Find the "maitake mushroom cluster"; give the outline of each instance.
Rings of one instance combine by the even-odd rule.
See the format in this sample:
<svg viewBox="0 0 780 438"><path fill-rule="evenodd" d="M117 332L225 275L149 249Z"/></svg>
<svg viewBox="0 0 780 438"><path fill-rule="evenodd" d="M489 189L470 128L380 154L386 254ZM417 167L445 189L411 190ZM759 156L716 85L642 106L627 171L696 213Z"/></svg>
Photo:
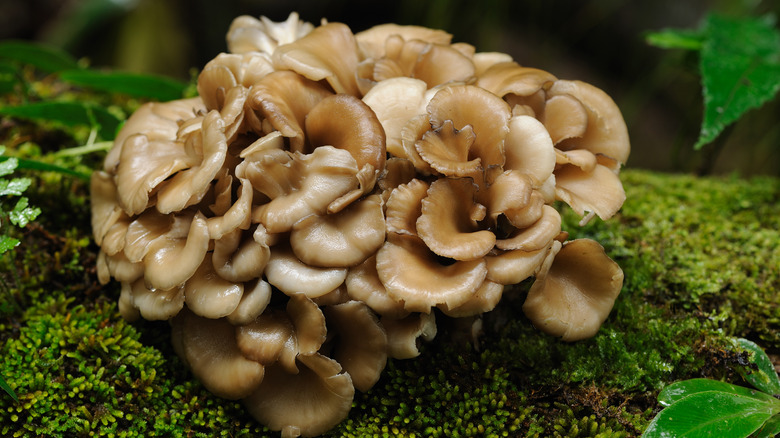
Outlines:
<svg viewBox="0 0 780 438"><path fill-rule="evenodd" d="M569 341L593 336L606 318L622 286L623 273L594 240L568 240L554 202L560 199L588 221L594 214L605 220L617 212L626 198L618 174L630 151L626 127L614 102L600 89L579 81L560 80L544 71L519 65L504 53L477 53L469 44L453 43L448 33L416 26L382 25L355 34L344 24L324 22L317 28L293 15L282 23L242 16L233 21L227 39L230 53L221 53L206 65L198 79L199 97L164 103L146 103L129 119L91 184L93 234L101 249L97 265L101 283L113 278L121 282L120 311L126 319L171 320L175 351L209 390L222 397L241 400L260 422L288 436L321 434L347 417L356 388L364 392L376 383L387 359L418 356L417 341L435 336L434 308L451 317L475 316L494 308L508 287L535 277L523 309L536 328Z"/></svg>

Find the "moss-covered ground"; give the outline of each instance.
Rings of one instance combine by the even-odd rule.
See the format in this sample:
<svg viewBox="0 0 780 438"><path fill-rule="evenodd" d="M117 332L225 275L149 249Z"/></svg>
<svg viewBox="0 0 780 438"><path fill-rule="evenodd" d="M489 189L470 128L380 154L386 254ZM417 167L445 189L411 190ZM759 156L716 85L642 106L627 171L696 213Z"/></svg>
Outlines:
<svg viewBox="0 0 780 438"><path fill-rule="evenodd" d="M421 358L390 361L380 381L370 392L357 395L350 416L329 436L429 436L638 437L659 409L655 396L664 385L685 378L709 377L743 384L735 370L747 361L727 340L733 336L749 338L774 356L780 352L780 179L704 178L627 170L621 175L629 198L615 218L577 227L578 218L567 212L564 226L575 237L592 237L600 242L625 271L626 283L610 317L595 338L567 344L536 331L521 313L527 283L507 292L496 310L483 316L483 333L474 343L468 322L439 319L440 330L435 342L424 345ZM117 312L118 285L99 286L95 272L96 246L90 241L88 184L72 177L38 173L28 195L43 211L37 221L16 234L23 244L0 259L0 373L19 397L18 403L0 391L0 436L183 436L275 436L253 422L238 403L220 399L206 392L172 353L167 323L126 323Z"/></svg>

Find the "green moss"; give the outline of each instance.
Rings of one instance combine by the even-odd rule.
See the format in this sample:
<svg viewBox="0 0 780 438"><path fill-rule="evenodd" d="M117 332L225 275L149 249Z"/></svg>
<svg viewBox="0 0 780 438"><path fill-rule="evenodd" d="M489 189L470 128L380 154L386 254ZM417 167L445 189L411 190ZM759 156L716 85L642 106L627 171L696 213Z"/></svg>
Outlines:
<svg viewBox="0 0 780 438"><path fill-rule="evenodd" d="M621 175L629 198L620 214L609 221L594 220L584 228L575 225L579 219L565 208L564 226L573 236L597 239L625 271L626 283L613 311L596 338L570 344L540 334L522 314L521 308L529 283L525 283L506 293L498 308L483 317L484 334L474 346L462 328L438 314L441 329L435 343L426 346L420 359L390 361L380 381L366 394L357 394L350 416L328 436L438 436L619 437L639 436L655 413L657 391L669 382L692 377L724 378L739 383L735 370L743 358L726 343L727 336L748 337L772 354L780 351L778 297L780 282L780 181L776 179L700 178L628 170ZM0 435L143 436L269 436L237 403L216 398L196 383L172 352L166 323L141 322L133 325L124 322L116 312L117 286L98 286L95 273L95 247L89 239L89 215L85 185L45 174L33 195L44 212L34 225L19 235L24 244L0 262L7 290L0 292L0 372L19 396L20 402L0 396Z"/></svg>

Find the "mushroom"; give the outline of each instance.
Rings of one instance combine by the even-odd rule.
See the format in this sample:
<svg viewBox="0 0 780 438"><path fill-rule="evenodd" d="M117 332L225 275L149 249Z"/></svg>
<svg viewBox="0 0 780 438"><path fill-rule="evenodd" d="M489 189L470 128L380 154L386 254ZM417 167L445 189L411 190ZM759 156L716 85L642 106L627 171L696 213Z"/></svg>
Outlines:
<svg viewBox="0 0 780 438"><path fill-rule="evenodd" d="M187 306L192 312L200 316L213 319L224 317L235 311L239 304L244 291L243 283L235 283L224 279L217 275L213 263L210 253L205 258L200 266L190 279L184 284L184 295Z"/></svg>
<svg viewBox="0 0 780 438"><path fill-rule="evenodd" d="M403 302L397 300L389 296L386 289L379 279L376 267L376 253L358 265L349 269L345 282L347 294L353 299L364 302L375 312L381 315L396 318L401 318L406 316L410 313L404 309Z"/></svg>
<svg viewBox="0 0 780 438"><path fill-rule="evenodd" d="M402 319L398 319L387 317L382 317L380 321L387 334L388 344L388 356L397 359L409 359L420 355L419 344L420 340L426 341L430 341L437 335L437 328L435 320L435 313L414 313Z"/></svg>
<svg viewBox="0 0 780 438"><path fill-rule="evenodd" d="M501 299L504 289L504 285L487 279L483 283L470 299L456 307L452 308L444 304L439 306L442 312L448 316L456 318L463 318L478 315L493 310Z"/></svg>
<svg viewBox="0 0 780 438"><path fill-rule="evenodd" d="M397 157L406 158L401 142L402 130L409 120L416 116L426 113L425 109L428 102L427 85L422 80L404 77L397 77L380 82L364 95L363 100L372 110L383 127L386 137L386 146L387 152Z"/></svg>
<svg viewBox="0 0 780 438"><path fill-rule="evenodd" d="M144 278L150 288L168 290L183 283L193 275L200 265L206 255L209 245L208 227L205 216L198 211L192 218L185 237L174 235L169 238L162 238L156 239L148 245L146 254L143 258Z"/></svg>
<svg viewBox="0 0 780 438"><path fill-rule="evenodd" d="M256 390L264 379L265 368L262 364L246 358L238 347L233 326L223 319L211 319L200 317L186 310L179 313L172 321L172 341L182 359L208 390L218 396L230 399L240 399L248 396Z"/></svg>
<svg viewBox="0 0 780 438"><path fill-rule="evenodd" d="M344 371L349 374L356 389L364 392L369 390L377 382L386 363L387 357L387 335L374 314L365 303L358 301L349 301L345 303L326 307L324 312L328 322L330 333L335 333L336 337L335 342L331 356L340 363Z"/></svg>
<svg viewBox="0 0 780 438"><path fill-rule="evenodd" d="M126 303L138 310L140 316L147 320L167 320L178 314L184 306L185 298L183 285L177 286L167 290L151 290L145 286L143 279L139 279L131 283L122 283L122 290L121 295L125 296Z"/></svg>
<svg viewBox="0 0 780 438"><path fill-rule="evenodd" d="M269 283L288 295L293 295L298 292L304 292L308 297L313 298L327 294L335 289L344 282L347 274L347 268L322 268L310 266L300 261L288 245L280 244L274 247L265 270L265 274Z"/></svg>
<svg viewBox="0 0 780 438"><path fill-rule="evenodd" d="M214 271L223 279L233 282L243 282L252 280L261 276L270 257L270 247L262 241L262 237L246 238L243 230L237 229L214 242L212 257ZM253 235L262 234L262 229L258 227Z"/></svg>
<svg viewBox="0 0 780 438"><path fill-rule="evenodd" d="M551 253L541 270L530 290L523 306L523 311L536 327L549 334L560 337L565 341L575 341L594 336L610 312L623 285L623 273L619 266L607 256L602 246L591 239L577 239L565 243L557 254Z"/></svg>
<svg viewBox="0 0 780 438"><path fill-rule="evenodd" d="M445 45L450 44L453 35L441 30L432 29L420 26L408 25L401 25L389 23L374 26L369 29L356 33L355 37L363 59L369 58L374 59L379 59L385 56L386 43L389 37L395 35L399 36L405 40L419 40L431 43Z"/></svg>
<svg viewBox="0 0 780 438"><path fill-rule="evenodd" d="M338 362L323 355L316 353L312 355L299 355L297 359L299 374L289 374L281 366L271 366L266 369L266 377L257 389L249 396L242 401L250 414L270 429L281 431L283 437L305 436L310 437L319 435L327 431L346 418L352 404L355 390L349 374L343 372Z"/></svg>
<svg viewBox="0 0 780 438"><path fill-rule="evenodd" d="M278 46L291 43L303 37L312 31L314 27L311 23L300 21L298 13L292 11L284 22L274 22L265 17L258 19L245 15L239 16L233 20L227 34L227 44L231 53L250 53L255 51L271 55Z"/></svg>
<svg viewBox="0 0 780 438"><path fill-rule="evenodd" d="M290 245L297 258L310 266L339 268L357 265L376 252L385 241L385 226L381 198L377 195L373 195L351 205L338 213L322 216L312 215L305 218L295 224L290 234Z"/></svg>
<svg viewBox="0 0 780 438"><path fill-rule="evenodd" d="M259 278L252 283L244 285L244 291L237 306L226 318L232 325L241 325L250 323L260 316L264 311L271 301L272 291L270 284Z"/></svg>
<svg viewBox="0 0 780 438"><path fill-rule="evenodd" d="M235 327L235 335L238 348L245 357L266 366L277 364L293 374L297 373L298 369L295 363L295 359L298 354L298 345L294 326L286 312L278 309L270 309L251 321Z"/></svg>

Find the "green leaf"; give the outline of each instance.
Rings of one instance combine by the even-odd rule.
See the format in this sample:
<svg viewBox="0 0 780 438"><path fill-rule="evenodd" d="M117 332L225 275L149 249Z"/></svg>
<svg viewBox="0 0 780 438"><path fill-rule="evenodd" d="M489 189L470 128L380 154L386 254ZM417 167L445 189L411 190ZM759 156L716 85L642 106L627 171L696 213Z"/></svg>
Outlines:
<svg viewBox="0 0 780 438"><path fill-rule="evenodd" d="M87 70L72 70L60 73L61 79L82 86L113 93L123 93L133 96L167 101L181 98L187 85L183 83L167 77L122 72Z"/></svg>
<svg viewBox="0 0 780 438"><path fill-rule="evenodd" d="M100 106L83 102L38 102L24 105L4 107L0 109L0 114L10 116L38 120L46 120L55 121L67 126L87 125L99 128L99 133L102 138L109 140L114 138L121 121L115 116Z"/></svg>
<svg viewBox="0 0 780 438"><path fill-rule="evenodd" d="M48 171L60 173L78 177L86 180L90 180L90 174L80 172L52 164L34 160L24 159L9 157L4 157L0 156L0 169L2 169L5 163L12 161L15 163L13 168L42 171Z"/></svg>
<svg viewBox="0 0 780 438"><path fill-rule="evenodd" d="M16 169L18 165L18 158L4 157L1 156L4 150L4 146L0 151L0 176L4 176L13 173Z"/></svg>
<svg viewBox="0 0 780 438"><path fill-rule="evenodd" d="M743 368L739 370L743 377L752 385L756 388L768 394L780 395L780 379L771 360L763 350L756 344L746 339L740 338L736 340L738 345L752 354L751 361L758 366L758 370L747 370Z"/></svg>
<svg viewBox="0 0 780 438"><path fill-rule="evenodd" d="M17 239L6 236L0 236L0 254L2 254L17 246L20 242Z"/></svg>
<svg viewBox="0 0 780 438"><path fill-rule="evenodd" d="M1 375L0 377L0 387L14 399L14 401L18 401L17 395L15 393L5 381L2 377Z"/></svg>
<svg viewBox="0 0 780 438"><path fill-rule="evenodd" d="M747 437L756 431L780 409L775 403L762 401L752 397L717 391L705 391L686 396L661 411L653 420L643 434L642 438L654 438L671 437L686 438L709 437L725 437L736 438Z"/></svg>
<svg viewBox="0 0 780 438"><path fill-rule="evenodd" d="M56 48L36 43L12 40L0 42L0 58L4 58L26 64L32 65L45 72L50 73L78 68L77 61L68 53Z"/></svg>
<svg viewBox="0 0 780 438"><path fill-rule="evenodd" d="M9 214L10 221L19 227L25 227L30 222L34 220L42 211L36 207L29 207L29 203L27 197L22 197L17 202L13 210Z"/></svg>
<svg viewBox="0 0 780 438"><path fill-rule="evenodd" d="M780 433L780 415L775 415L762 426L759 430L754 433L751 437L756 438L770 438L774 437Z"/></svg>
<svg viewBox="0 0 780 438"><path fill-rule="evenodd" d="M17 67L9 63L0 61L0 94L5 94L14 91L16 85L19 81L18 72Z"/></svg>
<svg viewBox="0 0 780 438"><path fill-rule="evenodd" d="M666 49L700 50L703 44L706 35L701 30L671 29L665 29L660 31L648 33L645 37L646 42L653 46Z"/></svg>
<svg viewBox="0 0 780 438"><path fill-rule="evenodd" d="M671 405L690 395L705 392L710 392L715 391L741 397L752 398L761 401L770 402L776 399L763 392L724 382L708 379L698 378L676 382L664 388L659 394L658 399L661 404L665 406Z"/></svg>
<svg viewBox="0 0 780 438"><path fill-rule="evenodd" d="M740 118L748 110L760 106L773 98L780 88L780 35L771 18L748 18L734 19L711 15L705 25L706 37L701 49L700 66L702 78L705 110L700 136L693 148L698 149L711 142L729 125Z"/></svg>
<svg viewBox="0 0 780 438"><path fill-rule="evenodd" d="M0 196L20 196L30 185L32 181L28 178L16 178L9 180L0 180Z"/></svg>

